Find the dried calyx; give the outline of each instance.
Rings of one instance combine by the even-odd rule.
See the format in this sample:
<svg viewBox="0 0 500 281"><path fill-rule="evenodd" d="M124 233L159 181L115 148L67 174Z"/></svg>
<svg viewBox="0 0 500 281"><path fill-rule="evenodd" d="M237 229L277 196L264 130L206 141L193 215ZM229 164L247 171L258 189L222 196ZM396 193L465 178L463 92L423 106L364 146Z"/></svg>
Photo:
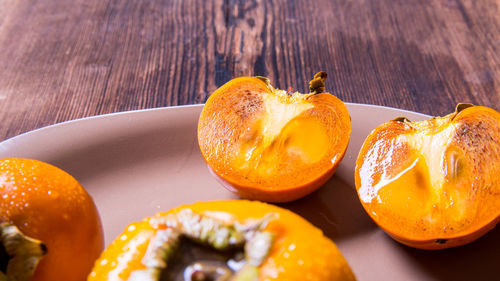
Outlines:
<svg viewBox="0 0 500 281"><path fill-rule="evenodd" d="M170 265L179 249L181 241L186 238L219 251L229 251L233 249L242 249L244 255L239 259L231 259L224 264L201 261L191 261L191 264L184 269L183 280L202 281L212 280L217 281L249 281L258 280L258 268L264 261L268 255L273 243L274 234L263 230L269 222L278 216L272 213L259 220L247 222L243 224L236 222L229 224L217 219L204 215L195 213L189 209L184 209L177 213L151 219L150 223L155 229L159 229L150 243L142 262L146 269L133 271L128 281L159 281L163 271L168 270Z"/></svg>
<svg viewBox="0 0 500 281"><path fill-rule="evenodd" d="M325 83L324 83L327 77L327 73L325 72L318 72L314 77L309 83L310 92L313 93L323 93L325 90Z"/></svg>
<svg viewBox="0 0 500 281"><path fill-rule="evenodd" d="M475 105L468 103L459 103L456 105L455 112L452 113L444 117L451 117L451 119L452 119L462 111L467 108L475 106ZM402 122L407 124L411 124L413 122L406 117L402 116L401 117L397 117L391 120L393 121ZM435 119L440 117L434 117L431 119Z"/></svg>
<svg viewBox="0 0 500 281"><path fill-rule="evenodd" d="M475 106L476 105L474 105L470 103L459 103L456 105L455 112L458 113L467 108Z"/></svg>
<svg viewBox="0 0 500 281"><path fill-rule="evenodd" d="M46 254L47 250L46 246L40 241L26 236L14 225L6 223L2 223L0 226L0 281L29 281L33 275L37 265L41 258Z"/></svg>
<svg viewBox="0 0 500 281"><path fill-rule="evenodd" d="M407 123L411 123L411 122L407 117L401 116L402 117L397 117L393 119L392 120L392 121L401 122Z"/></svg>
<svg viewBox="0 0 500 281"><path fill-rule="evenodd" d="M312 94L316 94L323 93L325 90L325 81L327 77L327 73L322 71L314 75L313 79L309 82L309 87L311 95ZM265 77L259 76L254 77L257 78L264 82L268 87L269 88L273 91L275 90L272 86L269 79ZM294 89L290 88L286 91L289 95L293 95L293 90Z"/></svg>

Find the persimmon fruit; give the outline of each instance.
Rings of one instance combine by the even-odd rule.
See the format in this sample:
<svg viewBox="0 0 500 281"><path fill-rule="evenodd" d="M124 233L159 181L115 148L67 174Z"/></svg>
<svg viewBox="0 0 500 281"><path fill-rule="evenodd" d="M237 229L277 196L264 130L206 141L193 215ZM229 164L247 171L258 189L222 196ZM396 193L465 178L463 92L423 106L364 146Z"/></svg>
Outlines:
<svg viewBox="0 0 500 281"><path fill-rule="evenodd" d="M93 200L85 190L71 175L52 165L37 160L9 158L11 159L0 159L0 225L2 260L0 266L7 271L0 274L7 275L8 280L52 281L56 280L73 281L84 281L103 248L103 235L100 218ZM41 257L31 278L25 274L27 270L38 263L32 263L33 258L37 260ZM20 256L29 252L37 254L24 260ZM28 243L17 243L23 237Z"/></svg>
<svg viewBox="0 0 500 281"><path fill-rule="evenodd" d="M500 113L490 108L459 103L454 113L424 121L411 122L405 118L398 118L381 125L371 132L363 144L356 163L355 176L356 186L361 203L370 217L394 239L409 246L424 249L441 249L459 246L475 240L493 228L500 221Z"/></svg>
<svg viewBox="0 0 500 281"><path fill-rule="evenodd" d="M324 93L326 73L320 71L310 83L311 93L306 94L276 89L270 83L268 79L260 77L242 77L233 79L214 92L209 98L203 108L198 122L198 139L201 152L211 171L224 186L244 198L273 202L283 202L295 200L308 194L320 187L331 177L344 155L348 145L351 131L349 113L344 103L332 94Z"/></svg>
<svg viewBox="0 0 500 281"><path fill-rule="evenodd" d="M230 200L226 201L200 202L189 205L184 205L131 224L108 247L96 262L88 281L121 280L231 280L235 281L282 280L292 281L314 280L319 281L356 280L348 264L334 243L323 235L321 231L299 216L285 209L257 201ZM215 252L208 256L201 253L207 251ZM203 244L204 248L193 250ZM189 250L183 250L187 243Z"/></svg>

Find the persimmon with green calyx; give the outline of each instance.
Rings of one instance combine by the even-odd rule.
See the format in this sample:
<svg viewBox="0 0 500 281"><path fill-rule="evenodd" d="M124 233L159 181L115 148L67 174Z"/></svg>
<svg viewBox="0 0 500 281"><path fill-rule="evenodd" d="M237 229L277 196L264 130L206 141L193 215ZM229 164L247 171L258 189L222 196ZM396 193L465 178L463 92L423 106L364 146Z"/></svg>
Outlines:
<svg viewBox="0 0 500 281"><path fill-rule="evenodd" d="M371 218L395 240L412 247L424 249L441 249L459 246L473 241L495 227L500 219L500 113L488 107L459 104L454 113L424 121L412 122L405 118L398 118L381 125L371 132L363 144L356 163L355 176L356 186L361 203Z"/></svg>
<svg viewBox="0 0 500 281"><path fill-rule="evenodd" d="M95 205L92 199L82 186L70 175L57 167L37 160L9 158L0 160L0 281L52 281L56 280L73 281L81 281L85 279L104 246L101 222Z"/></svg>
<svg viewBox="0 0 500 281"><path fill-rule="evenodd" d="M159 281L163 280L196 281L208 280L229 281L246 281L283 280L292 281L314 280L319 281L356 280L348 264L334 243L323 235L321 231L299 216L285 209L255 201L237 200L224 201L200 202L194 204L181 206L131 224L108 247L96 262L88 281L103 281L107 280L122 281Z"/></svg>
<svg viewBox="0 0 500 281"><path fill-rule="evenodd" d="M268 79L260 77L242 77L233 79L214 92L207 101L200 116L198 126L198 141L203 156L211 171L224 186L244 198L273 202L286 202L300 198L312 192L324 184L333 174L344 155L348 145L351 130L349 113L344 103L332 94L324 93L326 73L320 71L310 83L310 93L304 94L276 89L272 87Z"/></svg>

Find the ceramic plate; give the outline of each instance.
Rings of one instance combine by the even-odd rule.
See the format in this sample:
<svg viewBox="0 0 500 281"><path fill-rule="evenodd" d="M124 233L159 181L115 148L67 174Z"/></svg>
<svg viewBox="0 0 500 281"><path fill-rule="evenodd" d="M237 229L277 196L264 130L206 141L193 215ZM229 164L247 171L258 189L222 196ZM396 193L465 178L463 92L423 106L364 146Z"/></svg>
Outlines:
<svg viewBox="0 0 500 281"><path fill-rule="evenodd" d="M110 243L129 223L182 204L203 200L232 199L237 198L220 186L210 174L201 156L197 143L196 134L197 122L202 106L198 105L118 113L67 122L33 131L13 138L0 143L0 158L9 157L35 158L56 165L73 175L92 195L100 212L105 232L106 243ZM406 116L411 120L422 120L428 116L411 112L383 107L355 104L347 104L352 120L352 133L349 148L334 177L318 191L298 201L280 205L298 213L323 230L327 236L334 240L350 264L359 280L498 280L500 273L500 231L498 227L476 242L459 248L441 251L425 251L413 249L399 244L391 239L372 222L359 203L354 186L354 165L357 154L365 138L371 130L381 123L399 116Z"/></svg>

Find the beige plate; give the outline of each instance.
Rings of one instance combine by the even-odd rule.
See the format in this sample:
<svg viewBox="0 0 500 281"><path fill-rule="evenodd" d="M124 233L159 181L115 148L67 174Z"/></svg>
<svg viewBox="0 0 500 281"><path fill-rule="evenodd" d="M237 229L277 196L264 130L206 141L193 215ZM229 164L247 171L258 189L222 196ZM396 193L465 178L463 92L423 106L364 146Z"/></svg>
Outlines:
<svg viewBox="0 0 500 281"><path fill-rule="evenodd" d="M124 228L128 223L181 204L204 200L228 199L236 197L221 187L208 171L199 151L196 138L197 122L202 106L198 105L127 112L89 118L64 123L36 130L13 138L0 143L0 158L11 157L33 158L48 162L60 167L76 177L94 198L102 217L107 243L111 242ZM349 148L334 177L318 191L298 201L281 205L298 213L320 228L335 241L349 262L359 280L500 280L500 228L498 227L476 242L456 249L431 252L413 249L394 242L370 220L359 203L353 183L355 159L364 139L373 128L386 121L399 116L406 116L411 120L425 120L425 115L389 108L356 104L347 104L352 120L352 133Z"/></svg>

